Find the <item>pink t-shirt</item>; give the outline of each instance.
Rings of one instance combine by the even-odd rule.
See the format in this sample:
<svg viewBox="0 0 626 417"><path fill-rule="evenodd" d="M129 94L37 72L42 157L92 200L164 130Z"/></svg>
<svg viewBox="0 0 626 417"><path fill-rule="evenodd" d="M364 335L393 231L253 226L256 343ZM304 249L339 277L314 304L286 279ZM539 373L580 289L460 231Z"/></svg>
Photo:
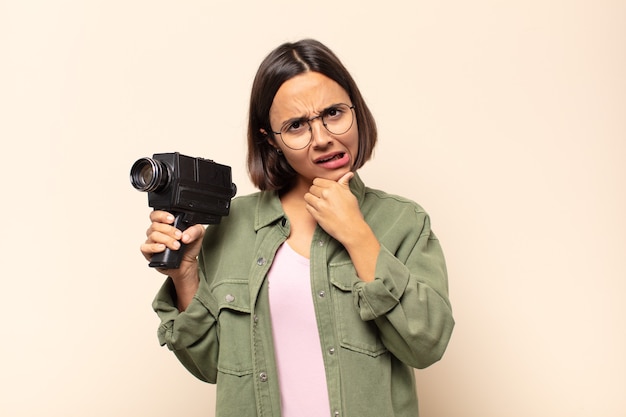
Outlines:
<svg viewBox="0 0 626 417"><path fill-rule="evenodd" d="M268 275L269 285L269 300L281 398L282 417L318 417L331 415L328 396L326 378L310 283L310 263L308 259L297 253L285 242L279 249Z"/></svg>

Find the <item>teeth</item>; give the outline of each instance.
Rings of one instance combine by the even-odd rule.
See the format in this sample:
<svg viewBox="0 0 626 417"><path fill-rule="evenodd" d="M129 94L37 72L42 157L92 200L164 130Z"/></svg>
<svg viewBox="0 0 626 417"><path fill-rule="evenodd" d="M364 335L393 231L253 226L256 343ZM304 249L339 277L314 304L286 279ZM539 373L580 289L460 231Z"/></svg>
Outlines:
<svg viewBox="0 0 626 417"><path fill-rule="evenodd" d="M329 158L317 161L319 162L317 163L322 163L330 161L334 159L337 159L342 157L344 155L341 153L339 154L337 154Z"/></svg>

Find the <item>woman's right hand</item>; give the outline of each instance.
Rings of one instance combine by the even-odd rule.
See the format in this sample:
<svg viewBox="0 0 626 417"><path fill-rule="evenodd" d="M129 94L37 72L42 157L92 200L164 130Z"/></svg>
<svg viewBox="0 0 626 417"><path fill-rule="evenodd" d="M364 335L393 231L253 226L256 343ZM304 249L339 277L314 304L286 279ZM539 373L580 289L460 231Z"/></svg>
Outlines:
<svg viewBox="0 0 626 417"><path fill-rule="evenodd" d="M198 272L197 257L200 251L205 230L203 225L195 225L188 228L183 232L173 226L174 216L166 211L155 210L150 213L151 224L146 233L147 238L140 248L144 257L149 261L153 255L164 251L166 247L173 250L179 250L182 241L186 246L179 269L171 269L155 268L160 272L171 277L175 285L178 299L177 305L180 311L185 309L195 294L198 287Z"/></svg>

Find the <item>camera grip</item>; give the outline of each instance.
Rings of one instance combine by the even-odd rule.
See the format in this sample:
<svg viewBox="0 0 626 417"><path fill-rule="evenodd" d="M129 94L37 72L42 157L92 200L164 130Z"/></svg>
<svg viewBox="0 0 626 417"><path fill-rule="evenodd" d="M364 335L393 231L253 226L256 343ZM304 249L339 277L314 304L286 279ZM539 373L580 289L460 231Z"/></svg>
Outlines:
<svg viewBox="0 0 626 417"><path fill-rule="evenodd" d="M182 260L185 248L186 245L179 241L181 245L178 250L174 250L167 248L162 252L153 255L150 260L149 267L169 269L178 269ZM175 215L175 219L172 225L173 226L182 231L186 230L190 225L186 220L184 214L180 213L179 214L171 213Z"/></svg>

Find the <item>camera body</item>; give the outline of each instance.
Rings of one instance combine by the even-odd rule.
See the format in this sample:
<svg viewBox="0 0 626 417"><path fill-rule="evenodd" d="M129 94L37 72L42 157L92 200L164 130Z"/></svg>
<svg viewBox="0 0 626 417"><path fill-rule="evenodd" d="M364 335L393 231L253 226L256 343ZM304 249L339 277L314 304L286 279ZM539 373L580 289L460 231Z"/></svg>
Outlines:
<svg viewBox="0 0 626 417"><path fill-rule="evenodd" d="M191 157L175 152L173 153L158 153L149 158L142 158L136 161L131 168L130 177L132 186L140 191L148 192L148 205L156 210L168 211L175 216L174 226L182 231L194 224L216 224L220 222L222 217L229 214L231 198L236 194L236 185L232 182L231 167L217 163L208 159ZM182 254L182 248L170 254L167 248L165 252L166 261L159 258L161 254L155 254L149 266L165 268L178 268ZM171 262L170 257L179 258Z"/></svg>

